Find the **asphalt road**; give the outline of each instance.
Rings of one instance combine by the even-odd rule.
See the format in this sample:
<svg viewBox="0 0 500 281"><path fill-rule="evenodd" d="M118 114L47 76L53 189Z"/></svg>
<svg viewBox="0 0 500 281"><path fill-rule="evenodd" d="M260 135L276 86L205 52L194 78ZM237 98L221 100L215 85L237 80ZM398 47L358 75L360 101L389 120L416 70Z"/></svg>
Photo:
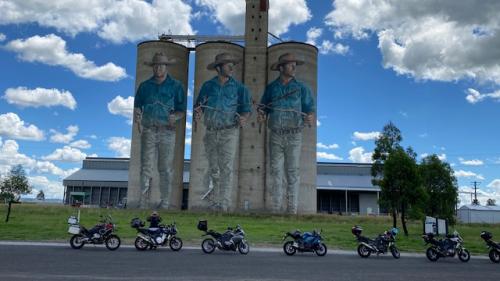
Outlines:
<svg viewBox="0 0 500 281"><path fill-rule="evenodd" d="M80 250L74 250L67 246L46 245L36 246L4 245L0 244L0 280L158 280L328 280L371 280L375 281L404 280L408 281L417 280L500 280L500 264L493 264L488 259L472 257L468 263L462 263L456 258L446 258L433 263L421 256L413 257L402 256L398 261L389 256L373 256L367 259L363 259L354 254L328 254L322 258L310 253L303 253L290 257L276 251L254 251L245 256L238 253L216 251L210 255L202 253L201 249L183 249L179 252L173 252L167 249L139 252L131 247L122 247L113 253L102 246L86 246Z"/></svg>

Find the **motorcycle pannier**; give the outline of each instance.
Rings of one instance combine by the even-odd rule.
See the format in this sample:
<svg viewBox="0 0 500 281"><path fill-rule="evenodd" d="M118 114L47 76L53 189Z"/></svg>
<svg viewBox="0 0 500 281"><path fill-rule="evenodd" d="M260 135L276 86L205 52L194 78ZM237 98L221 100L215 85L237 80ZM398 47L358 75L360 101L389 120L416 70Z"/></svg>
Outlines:
<svg viewBox="0 0 500 281"><path fill-rule="evenodd" d="M485 231L481 232L481 236L480 234L481 238L482 238L486 240L488 240L492 239L492 235L491 233L487 231Z"/></svg>
<svg viewBox="0 0 500 281"><path fill-rule="evenodd" d="M361 235L362 231L362 228L359 226L354 226L351 231L353 235L357 236Z"/></svg>
<svg viewBox="0 0 500 281"><path fill-rule="evenodd" d="M131 220L131 224L130 222L132 228L136 228L143 227L145 225L144 222L142 222L139 218L135 218Z"/></svg>
<svg viewBox="0 0 500 281"><path fill-rule="evenodd" d="M80 232L80 227L77 225L71 225L68 230L68 233L73 234L79 234Z"/></svg>
<svg viewBox="0 0 500 281"><path fill-rule="evenodd" d="M208 229L208 225L207 220L203 220L199 221L197 228L201 231L207 231Z"/></svg>

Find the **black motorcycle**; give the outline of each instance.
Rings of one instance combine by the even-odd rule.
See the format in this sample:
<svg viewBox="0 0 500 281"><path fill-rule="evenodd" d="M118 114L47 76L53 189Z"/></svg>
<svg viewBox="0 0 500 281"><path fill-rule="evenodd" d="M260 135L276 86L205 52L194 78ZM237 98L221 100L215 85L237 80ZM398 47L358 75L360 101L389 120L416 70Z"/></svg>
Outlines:
<svg viewBox="0 0 500 281"><path fill-rule="evenodd" d="M303 252L315 252L319 256L324 256L327 252L327 248L325 244L321 242L322 238L319 232L314 231L312 232L306 232L302 234L298 229L293 232L288 232L284 234L283 241L285 241L290 236L293 240L288 241L284 243L283 248L285 254L290 256L295 254L296 251Z"/></svg>
<svg viewBox="0 0 500 281"><path fill-rule="evenodd" d="M427 258L431 261L435 262L441 257L453 257L457 254L459 259L463 262L468 262L470 258L470 252L462 246L463 239L456 230L452 235L446 235L445 239L437 239L433 233L429 233L422 236L426 244L432 245L427 249L426 254Z"/></svg>
<svg viewBox="0 0 500 281"><path fill-rule="evenodd" d="M175 222L169 225L165 225L161 224L158 228L144 228L145 224L138 218L134 218L131 222L131 227L137 229L137 237L134 243L136 250L143 251L148 249L155 249L158 247L164 247L168 245L173 251L178 251L182 248L183 244L182 239L176 236L177 232L177 228Z"/></svg>
<svg viewBox="0 0 500 281"><path fill-rule="evenodd" d="M359 226L354 226L351 230L352 234L357 237L356 238L359 244L357 250L359 256L363 258L367 258L373 253L378 254L385 254L389 250L395 259L400 259L400 252L395 243L395 238L399 231L396 227L381 234L375 239L371 239L361 235L363 229Z"/></svg>
<svg viewBox="0 0 500 281"><path fill-rule="evenodd" d="M230 250L234 251L238 250L240 253L245 255L249 253L250 248L248 243L245 239L245 233L243 229L238 225L235 229L228 227L227 231L221 234L221 233L212 230L208 230L208 226L207 221L199 221L198 226L198 230L206 232L201 236L211 236L211 238L207 238L202 241L201 247L204 253L210 254L217 248L220 250L228 251Z"/></svg>
<svg viewBox="0 0 500 281"><path fill-rule="evenodd" d="M68 232L73 235L70 240L70 246L74 249L80 249L86 244L105 244L106 248L110 250L114 250L118 249L121 244L120 238L116 235L114 233L116 226L113 222L111 216L101 217L101 221L90 230L81 225L76 217L72 216L68 219L69 228Z"/></svg>
<svg viewBox="0 0 500 281"><path fill-rule="evenodd" d="M480 235L482 239L486 242L487 245L490 250L489 253L489 257L492 262L496 263L500 263L500 243L498 243L492 240L493 237L491 233L486 231L482 231Z"/></svg>

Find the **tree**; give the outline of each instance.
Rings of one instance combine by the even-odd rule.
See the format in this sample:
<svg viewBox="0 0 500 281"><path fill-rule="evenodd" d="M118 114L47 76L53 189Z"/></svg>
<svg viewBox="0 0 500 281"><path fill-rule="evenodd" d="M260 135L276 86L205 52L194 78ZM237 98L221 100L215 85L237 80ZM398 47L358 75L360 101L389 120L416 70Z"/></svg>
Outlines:
<svg viewBox="0 0 500 281"><path fill-rule="evenodd" d="M3 180L0 186L0 197L8 201L8 209L6 217L6 222L8 222L10 215L11 209L11 205L14 201L18 201L21 195L31 193L32 188L29 184L24 170L21 165L17 165L12 167L10 172L8 176Z"/></svg>
<svg viewBox="0 0 500 281"><path fill-rule="evenodd" d="M458 201L458 190L457 181L454 175L454 171L449 164L440 160L436 154L424 158L419 166L419 173L422 179L423 186L429 198L425 203L427 215L434 217L439 217L447 220L452 223L454 223L454 211Z"/></svg>
<svg viewBox="0 0 500 281"><path fill-rule="evenodd" d="M489 206L496 206L496 200L491 198L490 198L486 200L488 201L487 202L486 205Z"/></svg>
<svg viewBox="0 0 500 281"><path fill-rule="evenodd" d="M372 180L372 184L378 186L382 187L384 164L391 153L396 149L401 148L400 143L402 140L401 131L390 121L388 124L384 126L383 130L379 138L375 142L375 148L372 156L373 164L371 170ZM389 209L393 218L393 227L397 226L398 197L395 193L390 191L393 186L386 186L385 188L386 192L381 192L381 196L379 202L379 204Z"/></svg>
<svg viewBox="0 0 500 281"><path fill-rule="evenodd" d="M418 166L415 159L416 155L410 147L406 152L401 146L390 153L384 164L383 174L383 178L381 181L381 192L385 198L391 198L393 207L400 210L401 221L405 235L408 236L408 231L406 223L409 212L413 209L413 213L417 213L421 206L421 198L426 196L421 186L421 182L418 171Z"/></svg>
<svg viewBox="0 0 500 281"><path fill-rule="evenodd" d="M45 199L45 195L43 191L44 190L40 190L36 197L37 201L38 200L44 201Z"/></svg>

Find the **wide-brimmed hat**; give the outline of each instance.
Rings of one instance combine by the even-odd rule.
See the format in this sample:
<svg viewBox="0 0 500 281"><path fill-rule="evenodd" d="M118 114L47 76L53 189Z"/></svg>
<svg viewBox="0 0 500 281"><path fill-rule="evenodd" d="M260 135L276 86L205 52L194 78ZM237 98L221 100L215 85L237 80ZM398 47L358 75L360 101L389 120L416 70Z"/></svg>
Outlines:
<svg viewBox="0 0 500 281"><path fill-rule="evenodd" d="M280 65L292 62L296 62L297 65L301 65L305 63L303 62L305 61L297 59L292 53L286 53L281 55L276 63L272 64L270 69L275 71L279 71L279 67Z"/></svg>
<svg viewBox="0 0 500 281"><path fill-rule="evenodd" d="M230 63L238 64L240 61L240 60L233 57L233 56L228 53L220 53L215 56L215 61L207 65L207 69L210 70L214 70L216 66L221 64Z"/></svg>
<svg viewBox="0 0 500 281"><path fill-rule="evenodd" d="M161 52L156 52L158 53L155 53L151 61L149 62L145 62L146 65L150 66L163 64L167 65L171 65L176 63L176 60L173 58L168 58L165 54Z"/></svg>

